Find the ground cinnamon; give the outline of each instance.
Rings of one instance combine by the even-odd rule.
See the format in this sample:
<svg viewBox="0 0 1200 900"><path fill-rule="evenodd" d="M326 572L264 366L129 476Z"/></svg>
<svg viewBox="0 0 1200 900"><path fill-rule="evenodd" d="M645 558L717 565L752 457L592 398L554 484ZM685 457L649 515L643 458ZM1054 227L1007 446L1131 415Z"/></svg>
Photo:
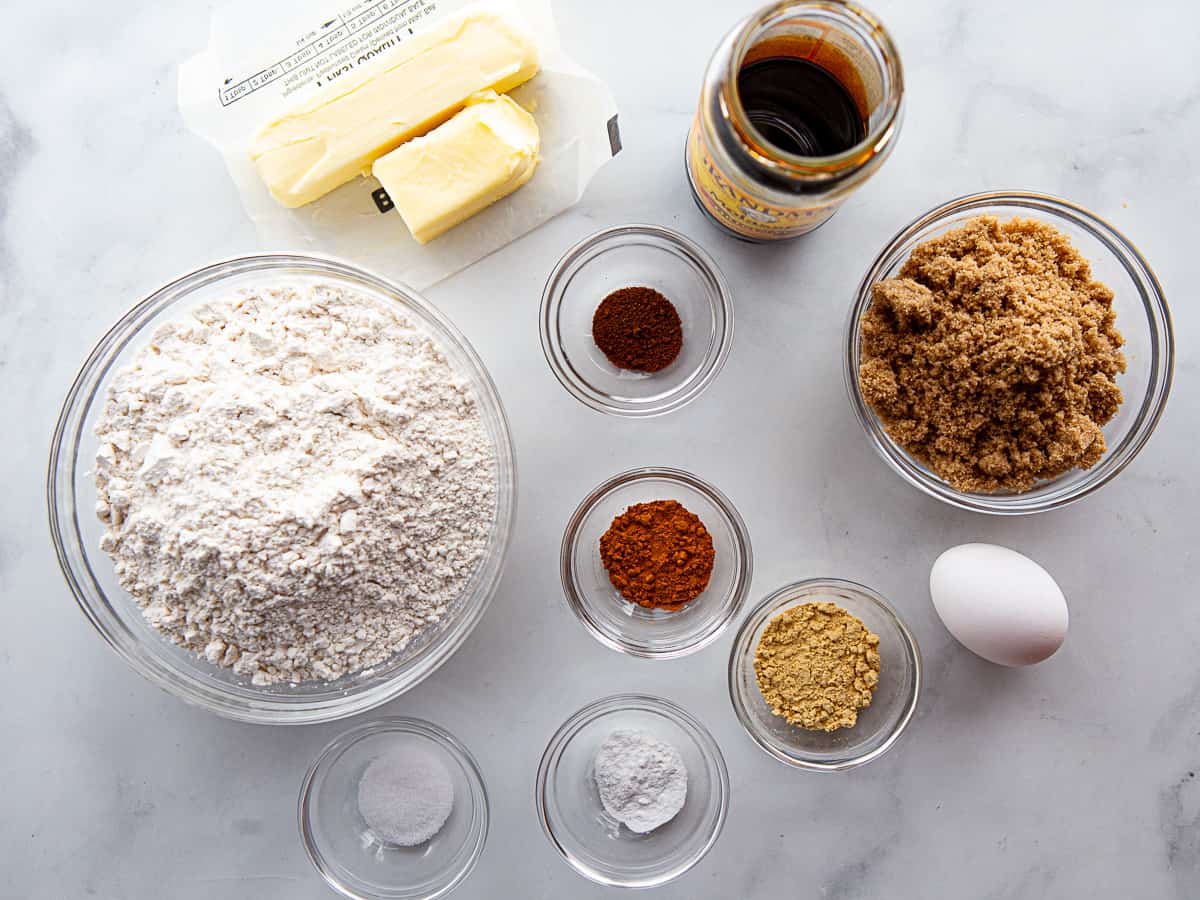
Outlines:
<svg viewBox="0 0 1200 900"><path fill-rule="evenodd" d="M592 324L593 340L613 365L622 369L649 372L659 371L674 362L682 347L682 324L675 306L659 292L651 288L634 286L616 290L606 296L595 311Z"/></svg>
<svg viewBox="0 0 1200 900"><path fill-rule="evenodd" d="M673 499L633 505L615 519L600 541L601 559L611 582L627 601L648 608L676 611L699 596L706 589L711 576L715 554L711 535L698 517Z"/></svg>

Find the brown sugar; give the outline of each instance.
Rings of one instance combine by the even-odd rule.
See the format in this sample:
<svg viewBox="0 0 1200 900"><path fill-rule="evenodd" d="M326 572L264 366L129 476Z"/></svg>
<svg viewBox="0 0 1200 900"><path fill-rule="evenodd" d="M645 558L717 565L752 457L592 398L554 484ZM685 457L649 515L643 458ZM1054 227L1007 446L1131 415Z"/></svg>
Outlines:
<svg viewBox="0 0 1200 900"><path fill-rule="evenodd" d="M1101 427L1114 417L1123 399L1115 379L1126 367L1109 287L1092 279L1089 265L1063 233L1040 221L983 216L916 246L896 277L874 284L871 305L863 317L859 382L864 397L892 439L957 490L974 492L1021 491L1075 468L1091 468L1107 450Z"/></svg>

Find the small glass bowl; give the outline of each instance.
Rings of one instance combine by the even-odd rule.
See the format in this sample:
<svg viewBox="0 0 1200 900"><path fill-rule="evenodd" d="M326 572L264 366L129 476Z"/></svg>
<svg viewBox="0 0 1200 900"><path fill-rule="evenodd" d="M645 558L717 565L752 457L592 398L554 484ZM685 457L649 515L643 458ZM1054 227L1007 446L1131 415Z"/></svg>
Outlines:
<svg viewBox="0 0 1200 900"><path fill-rule="evenodd" d="M729 777L720 749L709 731L684 709L662 698L626 693L595 701L570 717L551 738L539 765L536 786L536 802L542 827L549 840L574 870L594 882L615 887L646 888L662 885L681 876L700 861L717 840L723 826L729 802ZM638 834L617 822L602 807L594 777L593 762L600 745L615 729L641 729L678 749L688 773L685 805L673 819L647 834Z"/></svg>
<svg viewBox="0 0 1200 900"><path fill-rule="evenodd" d="M731 651L728 676L730 696L737 717L754 742L777 760L799 768L817 771L845 771L875 760L893 746L913 716L918 702L921 678L920 656L914 637L891 606L881 596L863 585L839 579L812 579L786 585L768 596L751 612L739 630ZM870 705L859 711L856 726L829 732L801 729L774 714L761 695L754 668L754 655L764 629L775 616L802 603L831 601L861 620L868 629L879 636L880 676Z"/></svg>
<svg viewBox="0 0 1200 900"><path fill-rule="evenodd" d="M720 491L688 472L669 468L643 468L624 472L606 481L586 496L567 523L561 547L560 572L565 595L571 608L591 634L607 647L638 657L656 659L676 658L698 651L716 639L731 622L744 601L752 578L752 553L748 531L736 509ZM615 519L633 504L660 500L676 500L701 520L712 537L715 557L708 587L695 599L679 611L648 609L625 600L611 582L600 558L599 541Z"/></svg>
<svg viewBox="0 0 1200 900"><path fill-rule="evenodd" d="M114 650L143 677L182 699L230 719L270 724L298 724L328 721L364 712L397 697L433 672L460 647L483 615L499 583L515 517L516 471L513 449L501 400L483 363L457 328L432 305L405 287L332 258L270 253L216 262L178 278L149 295L125 314L95 346L67 394L52 440L48 469L47 494L52 539L65 580L84 614ZM473 392L496 457L496 508L483 561L445 615L435 624L420 631L398 655L383 664L327 682L261 685L173 644L149 625L138 606L118 582L111 560L99 548L103 527L95 515L96 489L92 469L97 447L94 427L103 410L107 379L147 345L158 326L205 302L235 296L240 289L294 284L330 284L342 286L385 306L393 306L424 326Z"/></svg>
<svg viewBox="0 0 1200 900"><path fill-rule="evenodd" d="M298 806L300 837L310 860L329 885L344 896L361 900L404 900L442 897L452 891L470 874L482 852L488 832L489 803L482 775L470 752L450 734L434 724L417 719L394 717L366 723L340 735L324 748L306 774L301 787ZM428 842L414 847L402 847L383 842L370 829L358 809L358 783L370 762L386 750L415 745L433 753L444 763L453 783L453 808L445 824Z"/></svg>
<svg viewBox="0 0 1200 900"><path fill-rule="evenodd" d="M714 379L726 361L733 335L733 311L728 284L709 255L686 236L661 226L633 224L606 229L584 239L567 251L552 271L545 288L540 313L540 330L543 350L554 375L573 396L595 410L623 417L650 417L676 410L695 399ZM600 302L613 290L640 285L660 291L676 308L682 321L683 347L676 361L655 373L624 371L611 364L592 339L592 318Z"/></svg>
<svg viewBox="0 0 1200 900"><path fill-rule="evenodd" d="M956 199L932 210L905 227L884 247L861 281L846 327L845 378L852 406L877 452L902 478L925 493L959 508L997 515L1025 515L1059 508L1090 494L1111 480L1131 462L1152 434L1165 406L1173 375L1173 335L1170 316L1162 289L1146 261L1129 241L1105 221L1080 206L1052 196L1026 192L986 192ZM917 244L942 234L980 215L992 215L1004 220L1018 217L1039 219L1069 236L1076 249L1090 262L1093 277L1113 289L1117 328L1124 336L1128 370L1116 380L1125 398L1116 416L1103 429L1108 449L1103 458L1089 470L1075 469L1020 493L969 493L956 490L894 442L862 395L858 380L861 352L861 318L871 304L871 288L877 281L894 277Z"/></svg>

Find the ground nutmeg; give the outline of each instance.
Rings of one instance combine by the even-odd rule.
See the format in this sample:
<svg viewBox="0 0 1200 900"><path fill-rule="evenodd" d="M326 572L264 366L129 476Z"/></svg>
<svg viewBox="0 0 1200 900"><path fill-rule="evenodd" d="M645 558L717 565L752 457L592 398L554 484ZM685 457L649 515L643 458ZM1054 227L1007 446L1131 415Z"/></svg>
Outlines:
<svg viewBox="0 0 1200 900"><path fill-rule="evenodd" d="M613 585L627 601L648 608L677 611L700 595L709 584L715 555L712 537L698 517L674 499L634 504L615 519L600 541L601 560Z"/></svg>
<svg viewBox="0 0 1200 900"><path fill-rule="evenodd" d="M674 305L658 291L647 287L634 286L619 289L605 296L595 311L592 324L593 340L613 365L622 369L657 373L674 362L682 348L682 322Z"/></svg>

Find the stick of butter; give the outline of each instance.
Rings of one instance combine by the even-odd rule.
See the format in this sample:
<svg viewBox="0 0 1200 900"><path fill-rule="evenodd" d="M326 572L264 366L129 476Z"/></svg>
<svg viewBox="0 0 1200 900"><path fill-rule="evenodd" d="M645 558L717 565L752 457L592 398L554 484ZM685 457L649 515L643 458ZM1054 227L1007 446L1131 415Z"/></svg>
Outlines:
<svg viewBox="0 0 1200 900"><path fill-rule="evenodd" d="M409 142L377 160L372 169L415 238L423 245L521 187L531 178L539 160L540 134L534 118L511 98L488 91L471 98L464 110L425 136Z"/></svg>
<svg viewBox="0 0 1200 900"><path fill-rule="evenodd" d="M533 77L538 70L537 50L530 36L496 13L483 8L470 8L413 37L375 65L356 70L267 124L255 138L249 152L271 194L281 204L292 209L311 202L369 170L376 159L414 137L422 135L458 113L471 95L485 90L508 91Z"/></svg>

